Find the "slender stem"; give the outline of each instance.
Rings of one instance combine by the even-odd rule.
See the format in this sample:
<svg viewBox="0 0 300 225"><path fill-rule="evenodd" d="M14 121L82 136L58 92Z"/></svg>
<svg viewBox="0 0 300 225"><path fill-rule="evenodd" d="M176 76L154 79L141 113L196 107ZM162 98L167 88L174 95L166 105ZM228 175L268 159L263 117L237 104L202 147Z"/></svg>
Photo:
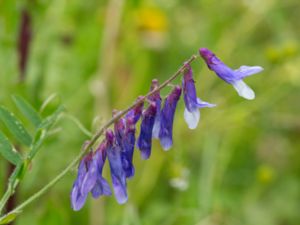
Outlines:
<svg viewBox="0 0 300 225"><path fill-rule="evenodd" d="M10 184L3 196L0 202L0 215L1 213L1 212L5 205L7 201L10 197L12 192L12 187L11 189Z"/></svg>
<svg viewBox="0 0 300 225"><path fill-rule="evenodd" d="M184 65L183 65L172 76L155 89L147 93L144 97L145 98L141 98L134 103L126 109L122 111L121 111L114 116L99 129L88 144L84 148L68 166L53 179L47 184L33 195L26 200L14 209L2 217L0 220L8 215L12 213L16 213L18 212L28 205L33 201L38 198L42 195L52 187L70 171L79 161L82 157L96 142L106 129L110 127L114 122L118 120L128 112L136 106L142 102L150 96L164 88L180 75L184 71L185 67ZM193 55L190 59L186 61L186 63L190 63L196 59L198 55Z"/></svg>

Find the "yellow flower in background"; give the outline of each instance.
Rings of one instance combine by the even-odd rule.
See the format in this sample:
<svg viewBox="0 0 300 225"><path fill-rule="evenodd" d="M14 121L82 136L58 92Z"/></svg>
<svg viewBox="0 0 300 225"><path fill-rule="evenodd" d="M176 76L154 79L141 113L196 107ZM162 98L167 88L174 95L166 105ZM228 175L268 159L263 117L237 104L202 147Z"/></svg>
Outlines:
<svg viewBox="0 0 300 225"><path fill-rule="evenodd" d="M272 182L274 180L275 176L274 169L270 166L266 165L262 165L258 167L257 172L257 178L259 182L259 183L264 184L268 184Z"/></svg>
<svg viewBox="0 0 300 225"><path fill-rule="evenodd" d="M163 32L167 31L168 27L167 19L165 14L161 9L152 7L148 7L150 8L142 8L137 11L137 21L139 29L143 30L159 32Z"/></svg>
<svg viewBox="0 0 300 225"><path fill-rule="evenodd" d="M137 11L136 16L136 20L139 32L140 32L141 38L143 43L146 47L158 50L164 48L166 45L166 34L168 30L168 23L166 14L160 9L158 8L150 7L148 8L142 8Z"/></svg>

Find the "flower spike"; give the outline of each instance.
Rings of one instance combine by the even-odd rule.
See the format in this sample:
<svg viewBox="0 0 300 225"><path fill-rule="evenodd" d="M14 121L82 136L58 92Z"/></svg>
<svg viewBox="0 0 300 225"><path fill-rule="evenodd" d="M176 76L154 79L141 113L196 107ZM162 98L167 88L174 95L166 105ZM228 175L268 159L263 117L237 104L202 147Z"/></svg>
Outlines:
<svg viewBox="0 0 300 225"><path fill-rule="evenodd" d="M222 79L226 82L232 85L241 97L246 98L244 99L252 100L255 98L255 94L253 90L243 81L243 78L260 72L264 69L263 68L259 66L242 66L238 69L234 70L229 67L225 64L218 58L215 55L215 54L206 48L201 48L200 47L199 52L201 56L205 61L209 69L213 71Z"/></svg>
<svg viewBox="0 0 300 225"><path fill-rule="evenodd" d="M190 64L186 63L185 62L185 66L186 70L185 70L182 82L184 97L185 106L184 117L187 124L190 129L195 129L197 126L200 119L200 113L199 109L201 108L208 107L214 107L215 105L216 104L211 104L203 101L199 98L197 98L196 93L195 83L193 77L193 73Z"/></svg>

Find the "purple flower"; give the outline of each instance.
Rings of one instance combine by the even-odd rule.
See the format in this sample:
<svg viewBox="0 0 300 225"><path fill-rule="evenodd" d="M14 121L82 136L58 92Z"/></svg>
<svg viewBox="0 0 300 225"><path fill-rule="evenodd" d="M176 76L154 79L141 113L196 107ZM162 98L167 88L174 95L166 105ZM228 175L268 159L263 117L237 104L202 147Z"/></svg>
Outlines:
<svg viewBox="0 0 300 225"><path fill-rule="evenodd" d="M226 65L209 50L205 48L198 49L200 54L205 61L209 69L213 71L222 79L226 82L232 85L241 97L243 97L246 99L251 100L255 98L255 94L253 90L243 81L243 78L260 72L264 69L263 68L259 66L242 66L238 69L234 70L229 67Z"/></svg>
<svg viewBox="0 0 300 225"><path fill-rule="evenodd" d="M152 132L155 120L155 116L157 111L156 104L155 102L151 102L148 108L143 112L142 117L141 127L140 131L140 135L137 142L137 145L141 152L141 155L143 159L147 159L149 158L151 153L152 137Z"/></svg>
<svg viewBox="0 0 300 225"><path fill-rule="evenodd" d="M185 69L186 67L184 74L182 84L183 89L185 106L184 117L187 124L190 129L194 129L197 127L200 117L200 113L199 108L210 107L214 107L215 105L216 104L211 104L203 101L199 98L197 98L196 93L195 83L193 79L193 74L191 66L187 63L185 63Z"/></svg>
<svg viewBox="0 0 300 225"><path fill-rule="evenodd" d="M91 190L92 196L95 198L97 198L102 195L106 195L108 196L112 194L108 182L103 178L102 173L103 168L106 158L106 145L105 140L104 143L103 141L95 152L93 157L93 161L95 161L96 167L96 181L93 188Z"/></svg>
<svg viewBox="0 0 300 225"><path fill-rule="evenodd" d="M80 163L78 167L78 172L77 177L73 185L71 193L71 205L73 209L73 210L77 211L81 209L83 206L85 202L87 197L87 193L82 194L81 189L83 181L86 176L86 175L88 172L87 164L91 164L91 159L92 161L91 155L88 155L84 156Z"/></svg>
<svg viewBox="0 0 300 225"><path fill-rule="evenodd" d="M123 168L125 172L126 177L129 178L133 176L134 176L135 170L132 162L133 158L134 149L135 143L135 134L136 130L135 125L135 120L133 117L130 117L126 118L126 127L125 134L123 140L123 147L121 155L122 162Z"/></svg>
<svg viewBox="0 0 300 225"><path fill-rule="evenodd" d="M115 140L115 136L111 130L107 130L106 134L107 152L111 173L112 182L115 195L116 198L119 204L122 204L126 202L128 198L127 193L126 186L126 176L122 165L121 154L121 150L120 146L116 144Z"/></svg>
<svg viewBox="0 0 300 225"><path fill-rule="evenodd" d="M144 104L144 103L145 102L140 100L144 99L144 96L139 96L136 101L137 103L137 101L141 101L138 105L136 105L133 109L129 111L126 115L127 118L130 117L134 118L133 119L134 124L140 119L142 112Z"/></svg>
<svg viewBox="0 0 300 225"><path fill-rule="evenodd" d="M123 168L125 172L127 178L132 177L134 174L134 167L132 163L133 154L135 141L135 125L134 121L136 120L134 113L130 114L127 114L126 119L124 118L120 118L114 125L114 129L116 141L116 143L121 149L121 157Z"/></svg>
<svg viewBox="0 0 300 225"><path fill-rule="evenodd" d="M181 87L177 84L172 91L167 97L165 100L164 105L161 112L161 120L159 136L160 142L164 150L169 150L171 147L173 142L172 135L173 124L174 116L178 100L179 100L181 93Z"/></svg>
<svg viewBox="0 0 300 225"><path fill-rule="evenodd" d="M155 102L157 110L156 111L155 120L152 132L152 137L156 139L159 139L160 120L161 108L161 101L160 92L158 91L156 92L148 98L151 101ZM151 86L150 91L152 91L158 87L159 85L158 80L153 78Z"/></svg>

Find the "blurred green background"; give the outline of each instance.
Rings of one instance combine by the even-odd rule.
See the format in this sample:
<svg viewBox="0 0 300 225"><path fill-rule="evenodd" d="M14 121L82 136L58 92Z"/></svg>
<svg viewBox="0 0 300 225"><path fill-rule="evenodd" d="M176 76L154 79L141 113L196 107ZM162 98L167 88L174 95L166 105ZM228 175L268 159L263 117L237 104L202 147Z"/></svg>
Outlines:
<svg viewBox="0 0 300 225"><path fill-rule="evenodd" d="M124 205L118 205L113 197L103 197L94 201L90 196L82 211L73 212L70 206L70 191L76 175L75 169L46 194L26 208L16 221L17 225L83 224L100 225L158 224L167 225L300 225L300 103L300 76L299 72L300 58L299 44L300 34L300 0L189 0L127 0L84 1L80 0L30 0L26 1L2 0L0 4L0 103L17 112L11 100L12 93L22 95L38 109L46 98L55 93L58 97L49 106L54 108L60 101L64 104L68 114L78 118L86 128L93 132L109 118L112 109L122 109L133 102L136 97L147 92L153 77L163 81L176 71L192 54L197 54L198 48L206 47L214 51L225 63L234 68L244 65L259 65L265 68L263 73L249 77L245 81L255 90L257 98L253 101L247 101L239 97L232 87L219 79L209 70L201 59L197 59L193 64L198 95L204 100L217 104L217 108L201 110L201 122L196 130L189 130L183 119L184 104L182 98L175 116L174 133L174 147L168 152L163 152L158 142L154 141L151 158L147 161L142 161L137 151L134 157L136 176L128 181L129 201ZM88 138L68 117L62 117L56 125L55 132L47 141L33 162L18 190L16 201L20 202L34 193L64 168L78 154L83 142ZM22 10L26 10L31 17L32 35L25 77L20 83L17 46ZM4 191L8 164L0 158L0 194ZM110 180L108 168L106 164L104 174ZM165 96L171 88L167 88L161 93Z"/></svg>

